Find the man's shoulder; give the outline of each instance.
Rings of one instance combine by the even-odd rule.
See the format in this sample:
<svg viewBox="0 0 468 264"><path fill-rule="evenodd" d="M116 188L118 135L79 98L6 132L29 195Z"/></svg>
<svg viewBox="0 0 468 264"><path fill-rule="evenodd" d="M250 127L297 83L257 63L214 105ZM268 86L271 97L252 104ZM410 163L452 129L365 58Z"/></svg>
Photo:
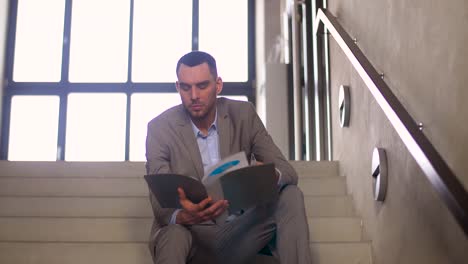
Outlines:
<svg viewBox="0 0 468 264"><path fill-rule="evenodd" d="M225 112L231 116L237 117L242 117L246 114L252 114L255 112L253 104L249 102L230 99L222 97L218 98L218 104Z"/></svg>
<svg viewBox="0 0 468 264"><path fill-rule="evenodd" d="M169 125L174 123L182 119L183 117L183 108L181 104L180 104L166 110L157 116L152 119L149 123L150 126L154 126Z"/></svg>

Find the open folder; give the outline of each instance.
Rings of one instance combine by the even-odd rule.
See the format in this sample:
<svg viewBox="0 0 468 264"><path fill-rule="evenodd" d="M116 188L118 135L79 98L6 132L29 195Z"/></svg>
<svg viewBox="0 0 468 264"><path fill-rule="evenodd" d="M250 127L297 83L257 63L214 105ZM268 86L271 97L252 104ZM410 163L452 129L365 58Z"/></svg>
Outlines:
<svg viewBox="0 0 468 264"><path fill-rule="evenodd" d="M255 166L249 166L245 160L245 156L244 151L233 155L221 161L209 170L202 181L189 176L176 174L161 174L145 175L144 177L148 184L149 188L163 208L181 208L177 188L180 187L185 191L187 198L194 203L198 203L210 195L214 201L222 199L229 200L229 213L236 212L242 209L247 209L254 206L271 202L278 198L277 178L273 164L267 164Z"/></svg>

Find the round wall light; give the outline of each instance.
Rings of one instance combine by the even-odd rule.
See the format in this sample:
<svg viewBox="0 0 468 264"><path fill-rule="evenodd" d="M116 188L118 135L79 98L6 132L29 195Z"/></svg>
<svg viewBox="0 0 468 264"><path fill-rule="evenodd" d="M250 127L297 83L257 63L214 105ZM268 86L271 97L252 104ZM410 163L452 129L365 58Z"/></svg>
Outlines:
<svg viewBox="0 0 468 264"><path fill-rule="evenodd" d="M388 171L386 153L384 149L380 148L374 148L372 160L372 167L373 187L374 199L377 201L384 201L386 195L388 179Z"/></svg>
<svg viewBox="0 0 468 264"><path fill-rule="evenodd" d="M338 102L339 110L340 126L343 127L347 127L349 126L350 114L350 103L349 86L347 86L341 85L339 89L339 104Z"/></svg>

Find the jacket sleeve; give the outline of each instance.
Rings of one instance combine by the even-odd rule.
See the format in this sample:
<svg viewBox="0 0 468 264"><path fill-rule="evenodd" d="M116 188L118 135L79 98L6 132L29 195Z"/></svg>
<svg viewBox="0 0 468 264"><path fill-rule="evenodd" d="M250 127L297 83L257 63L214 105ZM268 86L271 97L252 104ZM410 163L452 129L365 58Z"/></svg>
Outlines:
<svg viewBox="0 0 468 264"><path fill-rule="evenodd" d="M248 115L249 117L251 141L251 152L255 155L256 159L265 163L274 163L276 168L280 171L281 175L281 180L280 184L284 185L288 184L297 185L298 181L298 177L296 172L289 162L285 158L279 149L273 141L255 110L252 104L250 104Z"/></svg>
<svg viewBox="0 0 468 264"><path fill-rule="evenodd" d="M146 142L146 156L147 160L146 165L146 172L148 175L162 173L171 173L170 160L170 149L166 142L169 142L165 139L164 126L153 120L148 124L148 128ZM165 226L169 224L172 215L176 208L162 208L159 204L153 193L149 190L149 197L152 207L155 219L159 226Z"/></svg>

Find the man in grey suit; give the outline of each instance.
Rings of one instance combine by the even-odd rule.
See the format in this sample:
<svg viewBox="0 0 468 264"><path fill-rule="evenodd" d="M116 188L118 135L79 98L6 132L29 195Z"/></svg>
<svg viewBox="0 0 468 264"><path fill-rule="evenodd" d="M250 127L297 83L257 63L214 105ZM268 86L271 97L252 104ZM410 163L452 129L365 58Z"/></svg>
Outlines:
<svg viewBox="0 0 468 264"><path fill-rule="evenodd" d="M244 211L230 217L223 224L213 221L229 207L229 201L223 200L213 201L209 197L196 205L187 199L183 189L178 190L182 209L161 208L153 194L149 194L155 218L151 232L149 245L154 263L244 263L249 261L263 248L268 245L276 257L283 263L310 263L307 219L305 213L303 194L297 187L298 178L296 173L281 153L266 130L251 104L217 97L223 86L222 80L217 74L216 63L213 57L205 52L193 51L183 56L179 61L176 68L177 77L176 88L181 97L182 104L169 109L149 122L146 146L147 174L170 173L189 175L201 181L206 169L228 155L243 151L251 158L252 154L259 163L274 163L278 178L279 199L270 204L248 208Z"/></svg>

